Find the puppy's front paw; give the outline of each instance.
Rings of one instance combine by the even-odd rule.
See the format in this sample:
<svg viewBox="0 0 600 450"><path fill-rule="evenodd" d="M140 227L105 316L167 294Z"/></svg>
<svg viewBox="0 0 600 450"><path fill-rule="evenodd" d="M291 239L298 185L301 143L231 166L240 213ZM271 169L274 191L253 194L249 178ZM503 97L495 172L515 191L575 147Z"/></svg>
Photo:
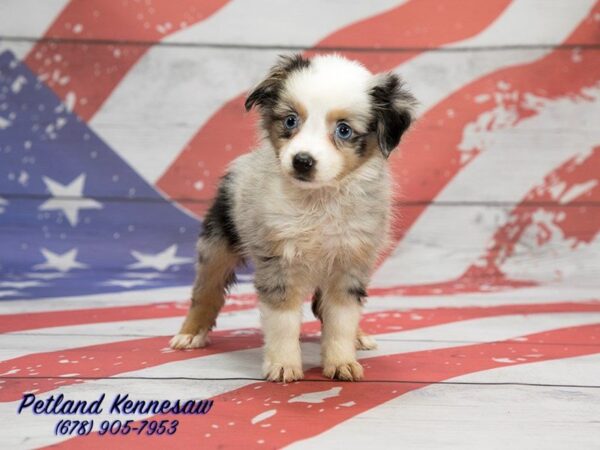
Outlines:
<svg viewBox="0 0 600 450"><path fill-rule="evenodd" d="M267 380L277 382L289 382L299 380L303 378L303 372L301 364L282 363L265 361L263 368L263 374Z"/></svg>
<svg viewBox="0 0 600 450"><path fill-rule="evenodd" d="M187 349L200 348L204 347L210 343L208 336L208 330L202 331L195 335L189 334L178 334L171 339L169 343L169 346L174 349Z"/></svg>
<svg viewBox="0 0 600 450"><path fill-rule="evenodd" d="M355 343L356 350L373 350L377 348L377 344L375 340L372 336L359 333L357 336Z"/></svg>
<svg viewBox="0 0 600 450"><path fill-rule="evenodd" d="M356 361L352 361L345 363L324 363L323 374L324 376L332 379L336 379L344 381L356 381L363 378L363 369L360 363Z"/></svg>

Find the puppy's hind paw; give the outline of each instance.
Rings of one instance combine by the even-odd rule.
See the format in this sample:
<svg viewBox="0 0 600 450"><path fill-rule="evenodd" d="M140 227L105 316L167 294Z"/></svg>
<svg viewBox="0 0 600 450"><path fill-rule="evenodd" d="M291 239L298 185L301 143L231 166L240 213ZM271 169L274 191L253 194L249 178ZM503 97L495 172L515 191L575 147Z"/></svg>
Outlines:
<svg viewBox="0 0 600 450"><path fill-rule="evenodd" d="M332 379L336 379L344 381L357 381L363 378L363 369L361 365L356 361L350 361L352 362L337 364L324 364L323 373L324 376Z"/></svg>
<svg viewBox="0 0 600 450"><path fill-rule="evenodd" d="M372 350L377 349L377 343L373 337L369 335L367 335L360 333L357 337L355 342L355 346L357 350Z"/></svg>
<svg viewBox="0 0 600 450"><path fill-rule="evenodd" d="M265 362L263 369L264 376L267 380L277 382L289 382L299 380L303 378L303 371L301 365L274 363Z"/></svg>
<svg viewBox="0 0 600 450"><path fill-rule="evenodd" d="M204 347L210 343L208 336L208 330L204 331L200 331L197 335L187 334L178 334L171 339L169 343L169 346L174 349L189 349L200 348Z"/></svg>

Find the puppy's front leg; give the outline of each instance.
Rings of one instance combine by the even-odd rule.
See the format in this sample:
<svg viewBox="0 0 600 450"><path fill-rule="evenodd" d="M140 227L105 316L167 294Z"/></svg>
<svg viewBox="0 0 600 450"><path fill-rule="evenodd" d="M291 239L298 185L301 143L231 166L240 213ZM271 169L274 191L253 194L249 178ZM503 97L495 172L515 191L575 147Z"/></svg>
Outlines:
<svg viewBox="0 0 600 450"><path fill-rule="evenodd" d="M301 354L299 341L302 316L302 297L298 290L294 288L292 280L278 264L271 263L269 267L258 265L255 280L255 284L259 297L262 327L264 335L264 351L263 374L269 380L287 382L303 378Z"/></svg>
<svg viewBox="0 0 600 450"><path fill-rule="evenodd" d="M303 377L301 354L299 341L301 318L301 308L296 305L273 305L262 302L260 306L263 331L265 343L264 351L263 374L269 380L287 382L297 380Z"/></svg>
<svg viewBox="0 0 600 450"><path fill-rule="evenodd" d="M358 380L363 377L363 369L356 359L356 341L361 313L361 299L364 288L362 284L352 277L342 275L331 280L330 284L323 293L323 300L321 308L322 322L323 320L321 345L322 353L323 374L327 377L350 381Z"/></svg>

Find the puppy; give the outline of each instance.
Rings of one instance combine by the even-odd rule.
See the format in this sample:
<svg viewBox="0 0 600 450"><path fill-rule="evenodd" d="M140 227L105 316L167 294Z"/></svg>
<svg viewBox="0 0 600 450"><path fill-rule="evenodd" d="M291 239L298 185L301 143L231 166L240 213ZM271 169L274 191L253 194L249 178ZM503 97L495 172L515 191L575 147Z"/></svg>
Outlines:
<svg viewBox="0 0 600 450"><path fill-rule="evenodd" d="M225 291L234 280L234 268L242 261L251 260L255 268L255 287L258 294L264 335L264 375L269 380L287 382L303 378L299 339L302 315L301 306L304 299L313 295L313 311L322 323L322 363L324 376L344 380L357 380L363 377L363 369L356 359L356 349L374 348L374 341L359 330L359 320L368 282L380 251L385 247L390 223L391 183L386 160L412 122L415 100L394 73L374 75L359 63L336 55L317 56L310 60L297 56L280 58L267 76L247 97L245 109L259 108L264 139L257 149L234 160L222 180L213 204L205 218L203 231L198 242L198 265L191 306L179 333L169 342L173 349L204 347L208 342L208 335L223 304Z"/></svg>

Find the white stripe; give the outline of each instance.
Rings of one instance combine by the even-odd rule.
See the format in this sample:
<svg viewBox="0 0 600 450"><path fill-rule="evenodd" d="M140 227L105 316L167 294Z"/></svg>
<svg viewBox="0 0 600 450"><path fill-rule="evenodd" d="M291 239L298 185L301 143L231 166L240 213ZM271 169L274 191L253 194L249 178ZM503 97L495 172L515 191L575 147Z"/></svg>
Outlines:
<svg viewBox="0 0 600 450"><path fill-rule="evenodd" d="M70 0L2 0L0 3L0 53L7 49L13 51L19 59L24 57L35 44L32 42L12 42L2 41L2 36L33 38L38 38L42 36Z"/></svg>
<svg viewBox="0 0 600 450"><path fill-rule="evenodd" d="M588 286L598 291L600 276L600 233L590 242L580 242L570 237L565 237L562 231L552 223L555 214L549 212L543 214L539 223L535 218L533 224L526 229L516 245L517 249L528 249L512 255L499 266L508 278L516 280L532 280L542 283L559 280L569 283L574 286ZM541 222L551 234L551 239L541 244L537 242L537 233ZM590 221L581 228L587 230L597 228L600 224Z"/></svg>
<svg viewBox="0 0 600 450"><path fill-rule="evenodd" d="M594 323L600 320L600 314L549 314L522 317L514 316L476 320L401 333L394 333L380 336L380 349L374 352L363 352L362 357L453 347L461 344L443 341L459 339L471 341L486 342L505 339L552 329ZM93 381L82 384L68 386L40 395L40 400L62 392L68 400L94 400L103 392L109 400L119 393L128 394L134 399L169 399L208 398L253 383L252 381L222 381L186 382L181 380L167 381L120 380L114 379ZM261 349L251 349L176 362L123 374L120 376L139 377L186 377L199 378L260 377ZM19 401L0 404L0 417L4 418L6 427L13 432L0 434L0 443L4 447L11 448L27 439L27 444L33 447L59 442L62 438L53 435L53 430L58 418L53 416L39 415L34 418L29 414L15 415ZM306 369L320 365L319 348L315 343L306 343L302 345L304 365ZM98 420L123 418L114 416L108 417L106 411L103 415L93 417ZM401 339L403 343L399 344L390 339ZM30 425L35 419L35 428Z"/></svg>
<svg viewBox="0 0 600 450"><path fill-rule="evenodd" d="M127 162L143 177L152 184L158 179L203 124L226 102L257 82L283 50L207 49L155 46L149 50L124 78L90 122L90 126ZM395 0L386 0L375 2L348 2L343 4L313 0L281 3L276 1L249 2L245 0L235 0L205 21L167 37L163 42L192 42L221 40L225 42L281 44L281 39L288 39L297 45L313 45L327 35L355 21L381 12L402 2ZM206 152L222 152L227 150L214 148ZM319 14L308 14L312 11L319 11Z"/></svg>
<svg viewBox="0 0 600 450"><path fill-rule="evenodd" d="M561 98L554 100L543 100L538 114L515 124L511 123L494 131L484 131L482 136L468 138L479 141L481 153L454 177L450 184L436 197L436 202L471 202L502 201L517 203L551 171L569 158L588 154L600 141L600 86L584 90L586 99ZM431 206L426 209L396 248L393 254L377 272L376 278L378 285L414 284L439 282L457 278L484 253L494 234L508 216L497 208ZM495 113L497 121L512 113L499 107Z"/></svg>
<svg viewBox="0 0 600 450"><path fill-rule="evenodd" d="M0 338L2 345L0 349L0 360L4 360L23 356L34 353L40 353L79 348L85 346L105 344L162 336L171 336L177 333L185 316L166 318L137 320L77 325L37 329L20 332L2 334ZM216 330L227 330L251 327L259 327L259 314L255 309L220 314Z"/></svg>
<svg viewBox="0 0 600 450"><path fill-rule="evenodd" d="M190 33L183 32L174 34L167 39L169 42L188 43L213 43L235 45L245 45L310 47L323 37L353 22L379 14L407 2L409 0L384 0L370 6L364 2L324 2L317 0L306 0L301 2L274 0L265 0L253 1L250 5L245 1L234 0L225 5L221 10L204 21L203 25Z"/></svg>
<svg viewBox="0 0 600 450"><path fill-rule="evenodd" d="M580 286L568 286L550 283L543 286L529 288L509 289L504 291L488 293L484 292L450 295L435 294L418 296L402 295L383 297L369 297L365 309L369 310L369 304L376 301L387 302L401 309L447 307L486 307L522 304L533 305L541 303L549 304L580 301L582 302L593 301L597 303L600 299L597 283L590 286L588 279L588 284Z"/></svg>
<svg viewBox="0 0 600 450"><path fill-rule="evenodd" d="M513 448L517 442L517 448L563 449L568 448L596 448L598 443L597 419L600 414L600 389L543 387L442 385L438 384L412 391L360 414L315 437L292 444L287 448L295 450L320 448L369 449L388 449L390 442L401 442L404 448L417 449L452 449ZM511 366L465 375L451 380L458 382L492 383L509 381L527 383L597 385L600 378L600 355L592 355Z"/></svg>
<svg viewBox="0 0 600 450"><path fill-rule="evenodd" d="M600 386L600 353L591 355L547 361L540 364L526 364L514 366L509 365L497 369L476 373L455 378L456 381L488 383L501 383L506 381L531 384L542 384L596 386Z"/></svg>
<svg viewBox="0 0 600 450"><path fill-rule="evenodd" d="M57 297L7 301L0 302L0 314L13 314L27 312L27 313L64 310L74 310L94 308L142 305L174 301L185 301L189 298L191 291L191 286L127 291L112 293L73 296L58 298ZM252 284L247 283L238 283L231 290L231 294L245 294L254 292Z"/></svg>

